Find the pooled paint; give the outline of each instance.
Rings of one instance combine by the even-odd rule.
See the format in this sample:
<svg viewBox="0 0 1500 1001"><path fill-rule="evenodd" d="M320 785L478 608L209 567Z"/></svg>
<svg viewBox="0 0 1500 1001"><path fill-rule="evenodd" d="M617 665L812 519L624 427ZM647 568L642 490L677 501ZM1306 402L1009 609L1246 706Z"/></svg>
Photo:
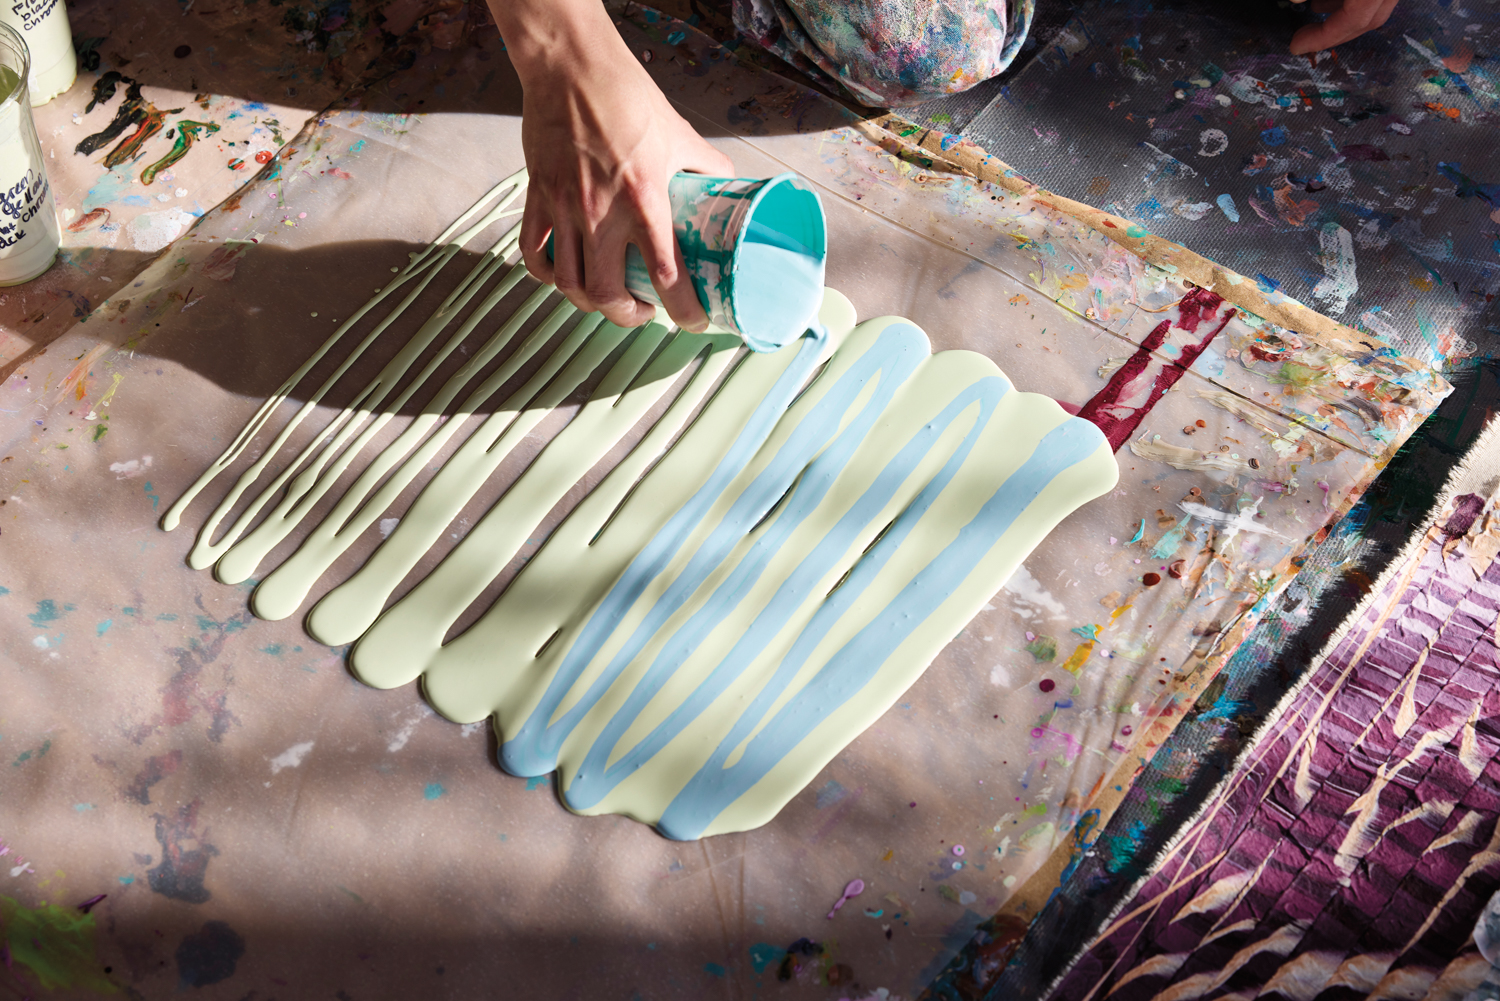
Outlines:
<svg viewBox="0 0 1500 1001"><path fill-rule="evenodd" d="M559 304L532 339L540 346L574 318L573 329L517 403L502 405L445 463L361 570L322 599L307 620L316 636L357 639L352 668L366 682L390 688L423 674L425 695L449 718L465 723L495 715L505 769L532 777L557 771L564 804L581 813L627 813L683 840L763 824L849 741L889 707L1061 517L1117 479L1117 467L1099 431L1046 398L1016 392L987 358L963 351L931 355L925 335L909 321L887 317L856 326L851 305L830 290L818 329L779 351L749 355L709 399L714 377L692 379L652 430L552 534L488 611L462 635L444 643L454 617L491 583L554 505L666 392L693 360L723 373L734 342L648 325L633 334ZM190 557L199 566L218 560L221 580L243 580L351 463L402 396L393 388L336 417L332 441L320 438L285 497L278 479L216 544L216 511ZM292 559L263 578L252 600L257 613L292 614L344 544L322 530L356 536L385 513L378 489L402 490L430 461L414 441L384 451ZM624 347L592 398L434 571L383 614L391 593L518 441L617 347ZM169 512L163 527L242 449L283 395L278 392L224 456ZM445 313L417 335L385 377L394 388L447 322ZM491 340L499 348L553 292L543 287ZM486 362L480 359L423 410L441 412ZM458 227L410 264L391 289L425 272ZM285 442L285 432L231 491L231 506ZM500 269L504 255L491 252L475 264L474 278ZM468 321L477 325L501 297L494 294ZM272 503L279 506L242 540L239 535ZM402 391L418 392L442 356ZM485 402L499 385L475 394L465 413ZM539 616L532 592L553 595ZM511 181L502 200L515 201L521 184Z"/></svg>

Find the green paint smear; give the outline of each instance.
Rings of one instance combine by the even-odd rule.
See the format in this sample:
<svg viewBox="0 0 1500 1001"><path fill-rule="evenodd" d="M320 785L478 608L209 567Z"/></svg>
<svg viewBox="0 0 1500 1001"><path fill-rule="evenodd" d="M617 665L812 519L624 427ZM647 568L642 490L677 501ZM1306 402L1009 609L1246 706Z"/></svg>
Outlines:
<svg viewBox="0 0 1500 1001"><path fill-rule="evenodd" d="M1025 648L1038 662L1051 662L1055 660L1057 651L1057 643L1055 637L1044 635L1038 635L1036 639L1028 643Z"/></svg>
<svg viewBox="0 0 1500 1001"><path fill-rule="evenodd" d="M176 163L184 157L194 142L205 134L211 134L220 130L219 124L182 120L176 122L177 136L173 148L159 160L144 169L141 176L141 184L150 185L158 173ZM281 142L278 134L277 143Z"/></svg>
<svg viewBox="0 0 1500 1001"><path fill-rule="evenodd" d="M1187 531L1190 519L1185 520L1164 534L1158 541L1151 554L1154 559L1165 559L1175 554Z"/></svg>
<svg viewBox="0 0 1500 1001"><path fill-rule="evenodd" d="M83 989L106 994L118 993L118 988L103 973L96 956L94 916L51 904L43 904L34 910L9 897L0 896L0 929L11 960L33 975L43 990L68 989Z"/></svg>
<svg viewBox="0 0 1500 1001"><path fill-rule="evenodd" d="M25 751L19 755L17 759L13 762L13 767L19 766L25 762L34 758L38 759L46 755L50 748L52 742L48 738L38 749Z"/></svg>

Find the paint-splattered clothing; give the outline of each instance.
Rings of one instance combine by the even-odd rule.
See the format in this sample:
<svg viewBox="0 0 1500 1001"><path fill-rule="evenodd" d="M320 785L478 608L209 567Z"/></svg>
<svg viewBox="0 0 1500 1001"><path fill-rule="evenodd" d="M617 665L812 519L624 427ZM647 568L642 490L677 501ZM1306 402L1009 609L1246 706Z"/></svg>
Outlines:
<svg viewBox="0 0 1500 1001"><path fill-rule="evenodd" d="M833 78L861 100L875 106L904 106L963 91L1005 70L1019 50L1032 20L1034 0L734 0L734 22L741 35L812 76Z"/></svg>

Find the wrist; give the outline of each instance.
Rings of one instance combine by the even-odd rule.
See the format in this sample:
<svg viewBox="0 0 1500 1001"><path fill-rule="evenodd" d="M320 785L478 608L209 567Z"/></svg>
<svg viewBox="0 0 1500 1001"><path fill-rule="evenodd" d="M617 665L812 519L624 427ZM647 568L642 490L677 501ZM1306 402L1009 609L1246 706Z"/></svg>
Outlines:
<svg viewBox="0 0 1500 1001"><path fill-rule="evenodd" d="M512 63L524 88L549 84L589 74L592 67L610 64L624 46L603 4L596 0L491 0L490 5Z"/></svg>

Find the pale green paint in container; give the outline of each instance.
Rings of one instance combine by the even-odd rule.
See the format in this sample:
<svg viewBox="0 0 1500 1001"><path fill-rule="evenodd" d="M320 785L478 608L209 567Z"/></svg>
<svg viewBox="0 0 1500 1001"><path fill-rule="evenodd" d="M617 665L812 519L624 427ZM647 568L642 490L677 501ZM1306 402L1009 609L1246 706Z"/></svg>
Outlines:
<svg viewBox="0 0 1500 1001"><path fill-rule="evenodd" d="M819 196L793 172L764 179L718 178L678 172L669 183L675 233L699 299L714 326L738 334L752 351L774 351L804 333L813 322L822 301L827 243L825 219ZM637 299L654 304L661 304L639 252L633 244L627 248L625 286Z"/></svg>

